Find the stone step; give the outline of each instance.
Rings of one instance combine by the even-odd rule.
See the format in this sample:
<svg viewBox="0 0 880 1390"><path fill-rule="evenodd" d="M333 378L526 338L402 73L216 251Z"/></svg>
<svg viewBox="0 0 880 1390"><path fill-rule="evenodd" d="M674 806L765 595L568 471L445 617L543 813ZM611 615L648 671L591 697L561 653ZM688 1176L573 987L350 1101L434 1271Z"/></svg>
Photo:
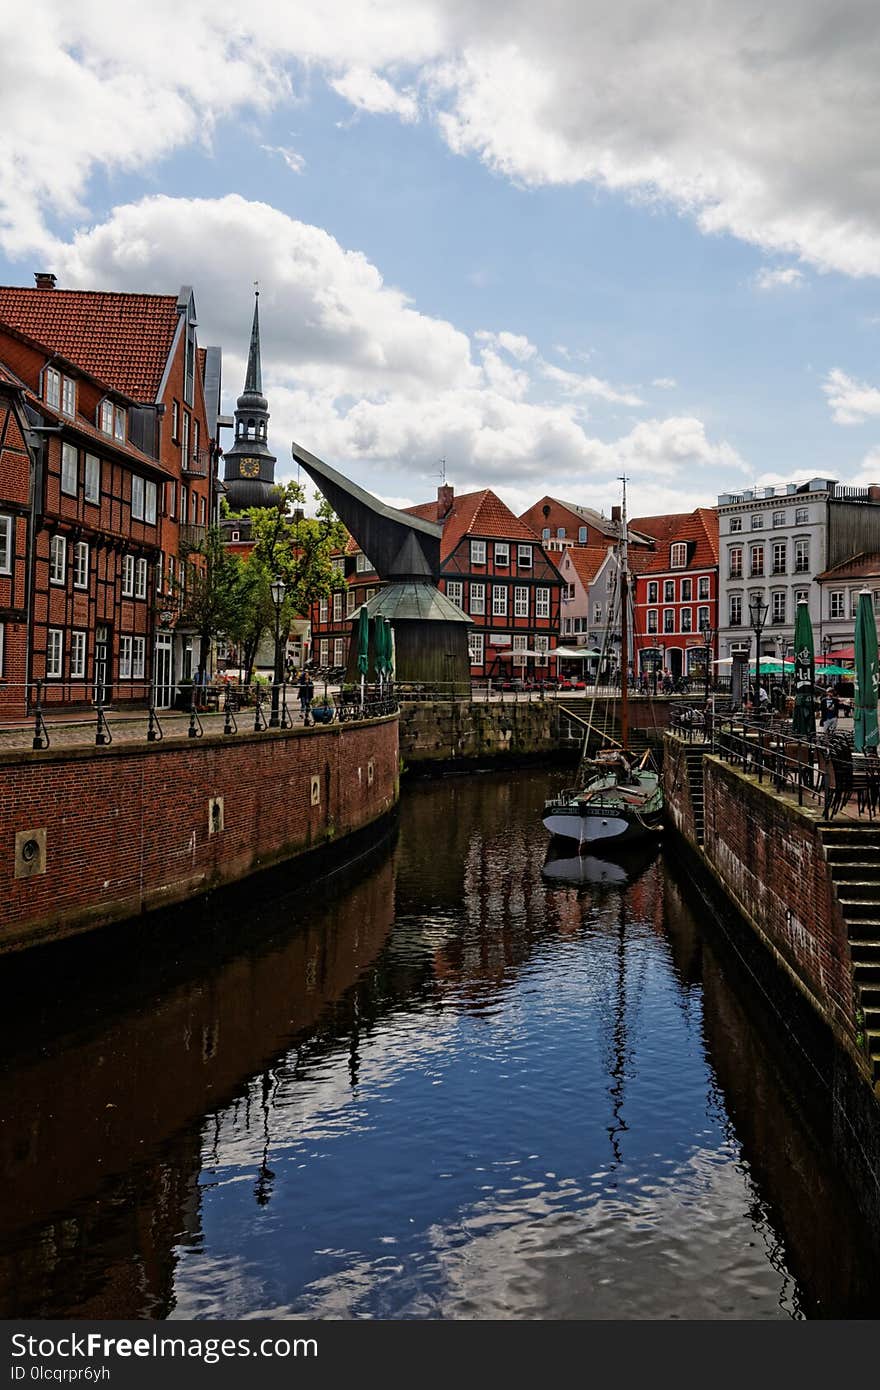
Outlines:
<svg viewBox="0 0 880 1390"><path fill-rule="evenodd" d="M880 864L875 865L857 862L843 863L830 862L829 866L833 880L842 885L857 887L872 887L876 885L880 890Z"/></svg>
<svg viewBox="0 0 880 1390"><path fill-rule="evenodd" d="M876 964L880 966L880 940L873 938L868 939L850 941L850 954L854 965Z"/></svg>
<svg viewBox="0 0 880 1390"><path fill-rule="evenodd" d="M863 926L868 923L873 922L878 926L878 938L880 938L880 904L876 900L870 901L857 901L847 900L840 902L841 910L848 924Z"/></svg>
<svg viewBox="0 0 880 1390"><path fill-rule="evenodd" d="M880 918L875 917L871 919L847 919L847 930L850 943L876 940L880 939Z"/></svg>
<svg viewBox="0 0 880 1390"><path fill-rule="evenodd" d="M868 840L872 845L876 843L877 829L872 826L833 823L826 823L819 826L820 834L824 844L829 847L852 846L856 844L861 840Z"/></svg>
<svg viewBox="0 0 880 1390"><path fill-rule="evenodd" d="M864 1022L866 1030L875 1031L880 1031L880 1006L866 1007L863 1006L863 1012Z"/></svg>
<svg viewBox="0 0 880 1390"><path fill-rule="evenodd" d="M875 960L859 960L853 959L853 978L863 995L866 990L880 988L880 961Z"/></svg>
<svg viewBox="0 0 880 1390"><path fill-rule="evenodd" d="M826 855L829 862L836 864L861 863L876 865L880 864L880 846L866 843L847 844L849 843L833 844L826 844Z"/></svg>
<svg viewBox="0 0 880 1390"><path fill-rule="evenodd" d="M865 1036L866 1044L869 1055L873 1058L880 1058L880 1030L872 1029L865 1029Z"/></svg>

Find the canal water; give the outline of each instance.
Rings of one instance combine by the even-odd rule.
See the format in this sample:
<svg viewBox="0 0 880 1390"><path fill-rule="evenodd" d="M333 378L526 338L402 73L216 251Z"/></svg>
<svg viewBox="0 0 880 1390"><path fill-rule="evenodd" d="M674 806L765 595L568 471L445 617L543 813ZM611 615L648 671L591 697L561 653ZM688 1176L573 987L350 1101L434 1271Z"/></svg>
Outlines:
<svg viewBox="0 0 880 1390"><path fill-rule="evenodd" d="M875 1316L880 1304L880 1264L848 1188L833 1167L825 1104L809 1105L810 1077L792 1076L774 1018L766 1014L698 896L661 852L622 864L546 862L540 806L561 775L530 772L449 778L406 789L399 833L351 871L313 885L296 865L283 880L216 897L207 906L2 964L7 983L0 1085L0 1317L790 1318Z"/></svg>

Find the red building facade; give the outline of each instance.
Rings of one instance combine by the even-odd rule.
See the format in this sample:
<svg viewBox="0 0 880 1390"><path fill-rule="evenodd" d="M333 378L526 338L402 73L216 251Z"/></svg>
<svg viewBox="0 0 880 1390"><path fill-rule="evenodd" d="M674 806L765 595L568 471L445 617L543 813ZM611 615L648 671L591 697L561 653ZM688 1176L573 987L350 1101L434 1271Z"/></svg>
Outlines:
<svg viewBox="0 0 880 1390"><path fill-rule="evenodd" d="M633 568L636 666L637 672L652 671L656 656L658 668L674 677L704 677L706 652L705 629L711 629L710 659L716 658L718 575L718 521L715 512L701 508L691 513L633 519L633 529L654 539L652 552L641 551Z"/></svg>
<svg viewBox="0 0 880 1390"><path fill-rule="evenodd" d="M179 618L213 508L217 412L207 407L203 378L213 353L219 402L219 349L197 352L193 295L186 288L178 298L55 290L53 277L41 276L35 289L0 287L0 374L3 380L0 516L16 516L17 561L5 616L21 615L3 670L15 663L16 682L6 677L5 705L23 711L40 680L44 704L146 700L152 692L160 705L170 704L177 681L191 677L197 658L197 637L179 623ZM21 560L21 529L27 530L26 557Z"/></svg>

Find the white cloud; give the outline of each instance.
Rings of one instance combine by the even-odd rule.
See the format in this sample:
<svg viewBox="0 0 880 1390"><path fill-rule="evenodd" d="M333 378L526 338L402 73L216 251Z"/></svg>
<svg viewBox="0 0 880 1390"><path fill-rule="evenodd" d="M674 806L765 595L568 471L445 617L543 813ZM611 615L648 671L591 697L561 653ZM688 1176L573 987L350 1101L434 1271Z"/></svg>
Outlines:
<svg viewBox="0 0 880 1390"><path fill-rule="evenodd" d="M394 114L407 123L413 123L419 119L418 103L412 92L400 92L377 73L362 67L352 67L340 78L332 79L330 85L355 108L369 114Z"/></svg>
<svg viewBox="0 0 880 1390"><path fill-rule="evenodd" d="M305 158L290 147L280 146L263 145L259 147L268 153L279 155L291 173L300 174L305 170Z"/></svg>
<svg viewBox="0 0 880 1390"><path fill-rule="evenodd" d="M651 385L656 388L666 390L674 389L677 385L677 381L673 378L667 377L660 377L652 380Z"/></svg>
<svg viewBox="0 0 880 1390"><path fill-rule="evenodd" d="M244 9L232 0L153 0L149 5L126 0L32 0L25 25L8 5L0 22L0 80L4 96L3 140L0 144L0 238L13 255L50 246L47 217L81 217L90 174L146 171L175 150L211 139L219 121L299 100L313 75L322 74L359 111L387 112L412 122L423 104L452 149L524 184L587 184L677 208L708 233L722 232L823 269L857 275L880 274L880 209L876 195L875 132L880 114L875 7L860 0L767 6L764 0L686 0L658 15L656 0L621 0L612 8L595 0L559 0L540 8L523 0L474 5L460 0L328 0L310 7L255 0ZM168 34L185 61L169 61Z"/></svg>
<svg viewBox="0 0 880 1390"><path fill-rule="evenodd" d="M690 498L702 499L707 470L739 471L745 466L729 442L709 440L702 421L688 416L644 420L618 438L601 439L585 432L579 390L547 393L547 366L534 343L508 331L481 330L473 340L450 324L422 313L361 254L347 250L324 231L295 220L266 205L231 195L216 200L155 197L116 209L108 220L55 250L61 285L176 292L181 282L194 284L202 342L223 344L226 397L234 400L243 379L251 313L251 280L260 276L264 382L272 410L271 435L279 455L279 477L292 473L287 441L294 439L387 495L433 496L439 459L445 456L450 478L460 488L486 486L536 495L550 486L587 497L594 486L616 492L616 477L624 469L659 509L663 497L680 510ZM601 381L590 387L614 402L627 398Z"/></svg>
<svg viewBox="0 0 880 1390"><path fill-rule="evenodd" d="M618 390L606 382L594 376L577 374L544 362L541 369L545 378L561 388L564 394L574 397L592 396L608 402L635 407L641 406L645 403L632 392Z"/></svg>
<svg viewBox="0 0 880 1390"><path fill-rule="evenodd" d="M762 291L772 291L777 289L790 288L794 289L801 288L805 282L802 272L795 267L775 268L766 267L759 271L754 278L755 287Z"/></svg>
<svg viewBox="0 0 880 1390"><path fill-rule="evenodd" d="M862 424L867 418L880 415L880 389L855 380L838 368L834 368L829 373L822 388L827 397L834 421L839 424L846 425Z"/></svg>

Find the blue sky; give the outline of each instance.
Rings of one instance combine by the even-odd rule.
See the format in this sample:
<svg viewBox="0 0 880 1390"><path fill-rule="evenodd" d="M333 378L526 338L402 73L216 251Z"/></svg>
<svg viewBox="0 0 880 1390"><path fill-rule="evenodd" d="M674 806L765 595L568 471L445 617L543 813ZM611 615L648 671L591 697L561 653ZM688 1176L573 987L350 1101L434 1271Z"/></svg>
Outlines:
<svg viewBox="0 0 880 1390"><path fill-rule="evenodd" d="M280 476L288 474L291 437L393 501L418 501L433 494L440 457L458 490L491 485L519 511L546 490L607 509L626 470L635 515L711 502L719 490L806 475L880 481L878 365L880 234L875 151L878 30L862 0L816 7L700 4L687 0L668 18L640 0L616 8L553 0L537 15L524 3L466 5L462 0L329 0L320 11L256 0L244 18L228 0L77 5L38 0L33 24L0 35L5 142L0 160L0 278L27 284L34 269L54 269L62 286L175 292L182 282L195 287L202 341L223 346L228 404L240 390L254 278L261 280L265 378ZM169 63L168 26L188 56Z"/></svg>

